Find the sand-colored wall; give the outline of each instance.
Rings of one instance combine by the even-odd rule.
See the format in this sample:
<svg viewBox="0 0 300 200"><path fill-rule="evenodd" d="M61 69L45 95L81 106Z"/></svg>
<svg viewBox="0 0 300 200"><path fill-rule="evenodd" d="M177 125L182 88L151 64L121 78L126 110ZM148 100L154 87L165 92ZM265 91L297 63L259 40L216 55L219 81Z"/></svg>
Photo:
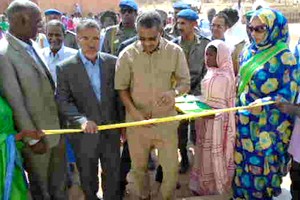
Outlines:
<svg viewBox="0 0 300 200"><path fill-rule="evenodd" d="M42 10L45 10L49 8L55 8L63 12L71 13L74 12L74 7L75 3L79 3L84 14L87 14L88 12L97 13L101 12L101 11L109 9L117 11L118 10L118 6L119 0L32 0L35 2L39 5ZM12 0L0 0L0 13L3 13L9 4Z"/></svg>

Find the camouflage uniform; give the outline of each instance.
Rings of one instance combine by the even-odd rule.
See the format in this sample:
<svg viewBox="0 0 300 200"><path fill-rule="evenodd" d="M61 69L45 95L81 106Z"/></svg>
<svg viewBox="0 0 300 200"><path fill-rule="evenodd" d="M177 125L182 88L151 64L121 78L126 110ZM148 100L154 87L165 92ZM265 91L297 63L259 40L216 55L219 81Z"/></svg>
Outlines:
<svg viewBox="0 0 300 200"><path fill-rule="evenodd" d="M135 29L134 28L130 29L124 29L126 28L122 26L122 23L119 23L121 24L109 27L108 27L105 33L104 40L103 44L102 51L108 53L115 55L117 55L119 46L122 42L126 40L135 36L136 36L137 33Z"/></svg>

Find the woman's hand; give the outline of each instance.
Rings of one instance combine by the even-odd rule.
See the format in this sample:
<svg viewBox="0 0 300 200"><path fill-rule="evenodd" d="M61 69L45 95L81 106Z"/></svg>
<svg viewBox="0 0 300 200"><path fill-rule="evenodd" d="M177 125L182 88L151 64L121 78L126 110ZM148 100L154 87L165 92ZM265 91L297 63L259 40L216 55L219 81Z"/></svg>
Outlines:
<svg viewBox="0 0 300 200"><path fill-rule="evenodd" d="M276 105L281 112L286 113L292 115L294 115L297 111L299 108L298 106L287 102L276 102Z"/></svg>

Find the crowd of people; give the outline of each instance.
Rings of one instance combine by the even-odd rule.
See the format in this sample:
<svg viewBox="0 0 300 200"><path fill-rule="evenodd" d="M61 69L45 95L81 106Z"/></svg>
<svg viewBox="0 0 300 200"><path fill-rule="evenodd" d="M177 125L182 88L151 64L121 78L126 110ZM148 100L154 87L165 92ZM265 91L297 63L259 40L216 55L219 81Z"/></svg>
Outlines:
<svg viewBox="0 0 300 200"><path fill-rule="evenodd" d="M15 0L10 3L0 23L0 200L41 200L68 200L68 188L74 184L79 184L87 200L98 200L99 181L98 172L101 165L101 183L104 200L123 199L126 195L127 175L131 170L134 186L133 199L149 200L156 197L151 192L149 170L157 170L155 179L159 184L163 200L176 199L175 191L179 186L178 173L184 174L190 172L189 188L196 196L232 193L232 200L269 200L281 194L281 179L290 172L291 182L291 192L293 200L300 200L300 150L298 146L300 139L300 99L299 95L300 77L300 44L296 45L294 52L289 49L288 21L281 12L261 5L242 15L237 9L227 8L218 12L214 8L207 11L207 19L200 19L199 14L186 3L180 1L173 4L174 14L172 21L166 12L158 10L140 12L138 5L134 0L121 0L119 4L120 12L106 11L98 15L89 14L87 18L81 17L81 7L77 5L76 16L70 17L55 9L45 10L42 15L40 8L31 1ZM99 125L138 121L180 115L175 108L175 98L189 93L214 109L253 105L270 101L276 103L193 119L125 128L99 131ZM48 135L42 130L69 129L81 129L82 133ZM189 159L187 146L189 142L193 144L195 152L193 165ZM158 149L158 167L153 162L152 149ZM178 163L178 148L182 160Z"/></svg>

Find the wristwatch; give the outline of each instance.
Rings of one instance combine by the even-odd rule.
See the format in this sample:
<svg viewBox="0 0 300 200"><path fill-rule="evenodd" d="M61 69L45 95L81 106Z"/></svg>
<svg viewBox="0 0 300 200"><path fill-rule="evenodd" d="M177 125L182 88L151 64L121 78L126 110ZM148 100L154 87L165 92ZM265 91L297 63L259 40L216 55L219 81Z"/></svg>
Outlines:
<svg viewBox="0 0 300 200"><path fill-rule="evenodd" d="M179 90L175 89L174 88L175 95L176 97L180 95L180 94Z"/></svg>

